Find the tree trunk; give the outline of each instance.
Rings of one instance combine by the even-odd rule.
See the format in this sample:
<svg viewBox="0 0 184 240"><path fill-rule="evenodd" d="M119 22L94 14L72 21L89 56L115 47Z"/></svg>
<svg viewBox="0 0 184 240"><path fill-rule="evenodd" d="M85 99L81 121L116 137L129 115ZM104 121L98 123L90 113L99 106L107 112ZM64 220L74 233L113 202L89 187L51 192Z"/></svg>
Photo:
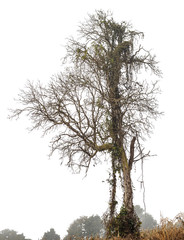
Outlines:
<svg viewBox="0 0 184 240"><path fill-rule="evenodd" d="M124 206L128 212L128 213L132 214L134 213L133 198L132 182L131 181L130 171L128 169L127 171L123 173L124 189L124 198L123 200Z"/></svg>
<svg viewBox="0 0 184 240"><path fill-rule="evenodd" d="M110 219L112 220L115 214L117 202L116 199L116 189L117 185L116 172L116 157L115 159L113 152L112 155L112 175L111 190L110 205Z"/></svg>
<svg viewBox="0 0 184 240"><path fill-rule="evenodd" d="M120 213L121 217L119 218L121 219L119 223L119 229L121 229L121 236L130 234L135 239L140 239L140 222L134 210L133 199L133 193L131 175L132 165L134 157L134 149L135 137L132 138L130 149L130 156L129 161L127 158L124 149L122 149L122 157L121 161L122 161L123 181L124 192L123 197L123 206L124 212Z"/></svg>
<svg viewBox="0 0 184 240"><path fill-rule="evenodd" d="M130 159L127 158L124 147L124 142L123 119L123 115L120 101L121 97L120 95L119 84L121 75L120 66L121 58L120 60L121 55L115 51L111 54L112 65L110 65L109 71L107 75L107 84L109 88L109 97L111 109L111 121L110 132L112 139L113 146L112 155L112 177L111 190L110 213L110 217L111 221L115 216L116 200L116 176L117 172L122 172L123 178L123 192L124 190L123 197L124 195L123 202L124 208L126 209L127 215L125 218L127 225L128 232L130 232L132 227L129 223L130 222L134 223L135 218L133 202L133 195L131 177L131 173L132 165L134 157L134 148L135 138L133 138L131 143L130 150ZM112 45L113 49L116 47ZM123 225L123 221L122 223L118 224ZM128 75L128 69L127 72Z"/></svg>
<svg viewBox="0 0 184 240"><path fill-rule="evenodd" d="M123 151L122 156L122 169L123 173L124 195L123 202L124 206L130 215L134 214L133 197L132 183L131 176L131 171L130 162L128 162L126 155L124 150L121 151Z"/></svg>

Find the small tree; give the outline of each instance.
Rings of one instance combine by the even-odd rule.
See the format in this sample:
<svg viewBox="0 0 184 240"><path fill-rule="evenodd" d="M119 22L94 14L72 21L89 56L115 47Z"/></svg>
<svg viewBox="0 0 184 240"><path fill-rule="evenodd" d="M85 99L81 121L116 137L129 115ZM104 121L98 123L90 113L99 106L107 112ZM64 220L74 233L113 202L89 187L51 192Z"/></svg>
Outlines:
<svg viewBox="0 0 184 240"><path fill-rule="evenodd" d="M84 238L85 234L84 225L84 223L87 217L79 217L81 218L77 219L70 225L68 230L66 231L68 232L67 237L66 235L64 239L66 239L64 240L69 239Z"/></svg>
<svg viewBox="0 0 184 240"><path fill-rule="evenodd" d="M66 161L67 166L73 169L75 172L85 168L87 173L89 166L98 164L98 162L103 160L103 156L107 156L111 164L111 168L112 172L109 181L111 187L107 227L111 223L116 214L116 208L117 204L116 197L117 175L121 181L123 193L122 197L127 219L131 219L137 227L137 219L134 212L131 173L132 165L150 155L149 152L144 152L143 144L145 137L151 133L152 127L152 120L155 120L160 114L156 97L159 92L157 81L147 81L139 74L145 71L149 71L157 76L161 74L159 70L154 56L148 51L143 48L138 42L143 37L143 33L132 29L131 25L125 22L118 23L113 19L111 14L100 11L96 11L95 15L89 15L89 19L79 26L79 40L71 38L66 47L67 52L65 60L66 68L59 74L52 79L48 86L44 86L40 83L35 84L28 82L26 88L20 92L18 100L21 104L20 108L15 109L12 114L12 117L16 117L25 112L33 124L32 129L42 129L45 134L51 131L57 131L57 133L51 141L51 155L54 151L58 150L61 156L61 161ZM132 225L125 231L131 234L139 232L136 227L132 229Z"/></svg>
<svg viewBox="0 0 184 240"><path fill-rule="evenodd" d="M8 229L3 229L5 230L0 231L0 240L29 240L31 239L26 239L24 235L25 234L18 234L16 231Z"/></svg>
<svg viewBox="0 0 184 240"><path fill-rule="evenodd" d="M54 229L52 228L51 227L50 231L49 231L45 233L44 234L41 240L60 240L60 236L57 234L56 233Z"/></svg>
<svg viewBox="0 0 184 240"><path fill-rule="evenodd" d="M157 226L157 222L153 217L151 214L147 213L145 213L143 209L138 205L135 206L135 211L137 214L141 222L141 228L144 229L152 229Z"/></svg>
<svg viewBox="0 0 184 240"><path fill-rule="evenodd" d="M103 230L103 226L101 218L97 215L96 216L92 216L88 217L84 216L77 219L72 223L67 231L69 233L65 236L65 240L69 239L73 240L74 239L79 239L87 237L91 237L102 236Z"/></svg>
<svg viewBox="0 0 184 240"><path fill-rule="evenodd" d="M93 215L89 217L88 217L86 221L85 226L86 232L88 237L92 236L94 237L99 236L103 236L104 232L104 226L101 218L97 215Z"/></svg>

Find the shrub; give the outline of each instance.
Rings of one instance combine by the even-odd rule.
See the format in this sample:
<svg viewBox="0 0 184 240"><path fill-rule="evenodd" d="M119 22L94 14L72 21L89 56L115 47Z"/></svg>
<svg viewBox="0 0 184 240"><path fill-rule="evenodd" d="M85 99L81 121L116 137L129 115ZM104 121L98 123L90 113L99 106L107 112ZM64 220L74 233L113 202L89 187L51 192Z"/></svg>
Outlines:
<svg viewBox="0 0 184 240"><path fill-rule="evenodd" d="M133 215L133 217L132 218L132 214L130 218L130 214L123 205L119 213L119 214L110 221L109 222L107 226L107 237L112 237L117 236L123 238L129 236L133 236L135 240L136 239L139 239L140 235L140 227L141 223L136 213L132 213Z"/></svg>

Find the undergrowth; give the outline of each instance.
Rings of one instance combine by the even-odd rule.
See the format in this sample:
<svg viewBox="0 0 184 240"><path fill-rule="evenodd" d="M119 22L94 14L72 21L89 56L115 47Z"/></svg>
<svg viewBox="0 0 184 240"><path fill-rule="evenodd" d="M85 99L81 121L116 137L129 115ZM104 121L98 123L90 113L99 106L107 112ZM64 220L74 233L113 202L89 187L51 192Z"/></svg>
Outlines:
<svg viewBox="0 0 184 240"><path fill-rule="evenodd" d="M140 240L184 240L184 213L180 213L172 220L171 220L167 218L161 218L159 226L151 230L142 230L140 236ZM102 238L97 238L99 237L94 238L90 238L88 239L95 240L133 240L135 239L130 237L132 236L130 236L125 238L118 237L114 237L110 239Z"/></svg>

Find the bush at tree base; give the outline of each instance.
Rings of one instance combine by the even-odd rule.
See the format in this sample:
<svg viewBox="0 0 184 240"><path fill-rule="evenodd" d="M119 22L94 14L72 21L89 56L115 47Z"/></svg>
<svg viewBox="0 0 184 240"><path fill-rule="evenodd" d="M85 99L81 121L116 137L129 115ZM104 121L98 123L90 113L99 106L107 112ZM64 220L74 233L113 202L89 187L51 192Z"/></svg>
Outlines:
<svg viewBox="0 0 184 240"><path fill-rule="evenodd" d="M131 235L132 237L133 235L134 239L139 239L140 237L140 230L141 222L135 212L134 211L133 216L130 217L130 213L126 210L124 206L122 206L120 211L118 215L116 216L111 220L107 222L106 227L106 234L108 238L115 236L121 237L123 238Z"/></svg>

